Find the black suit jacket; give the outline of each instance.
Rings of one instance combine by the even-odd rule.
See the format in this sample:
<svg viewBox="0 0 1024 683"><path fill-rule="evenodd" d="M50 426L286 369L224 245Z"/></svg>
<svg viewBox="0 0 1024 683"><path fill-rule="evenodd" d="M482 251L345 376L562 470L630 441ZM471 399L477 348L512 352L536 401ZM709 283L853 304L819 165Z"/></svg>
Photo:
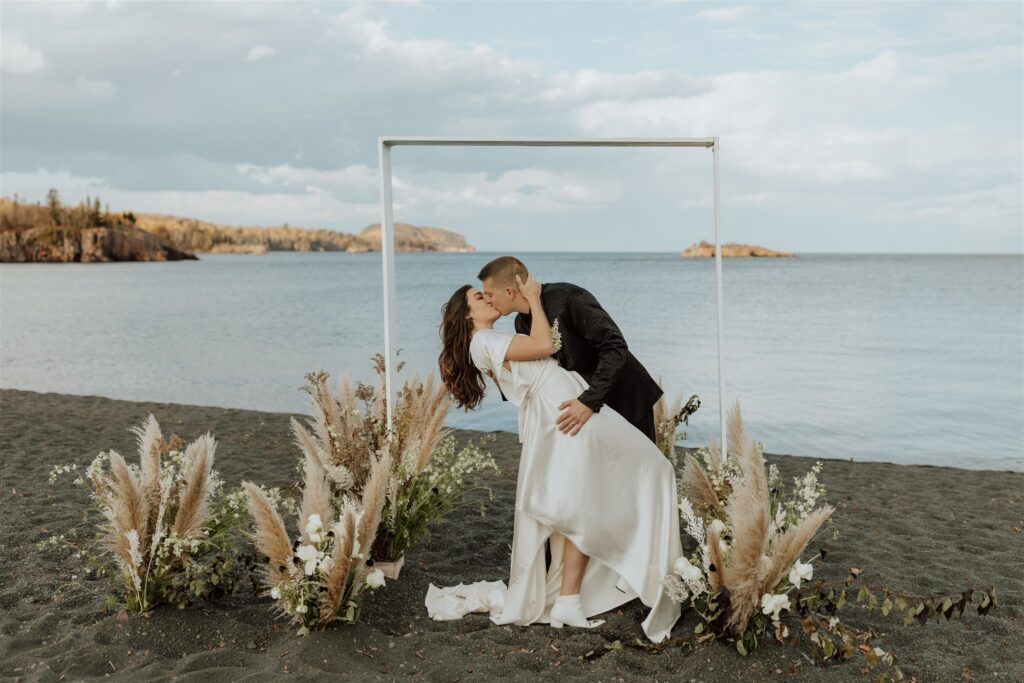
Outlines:
<svg viewBox="0 0 1024 683"><path fill-rule="evenodd" d="M579 373L589 383L589 388L576 398L596 412L604 405L608 405L654 440L653 406L664 392L630 351L617 325L590 292L570 283L543 283L541 297L545 312L552 327L558 322L562 347L554 354L562 367ZM515 330L523 334L529 334L532 317L527 314L518 314L515 319Z"/></svg>

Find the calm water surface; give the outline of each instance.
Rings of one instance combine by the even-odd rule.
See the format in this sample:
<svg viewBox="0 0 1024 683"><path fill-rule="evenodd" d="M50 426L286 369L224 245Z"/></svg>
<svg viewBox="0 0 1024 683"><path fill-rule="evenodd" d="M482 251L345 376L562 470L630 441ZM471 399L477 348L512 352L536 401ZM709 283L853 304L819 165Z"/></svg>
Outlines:
<svg viewBox="0 0 1024 683"><path fill-rule="evenodd" d="M724 261L726 400L740 400L749 432L774 453L1024 471L1024 256L804 255L792 259L733 259ZM383 348L381 265L376 254L272 253L265 256L205 255L200 262L0 265L0 387L277 411L306 411L303 374L317 368L363 380L373 377L369 357ZM535 254L521 255L541 281L570 281L590 289L618 322L632 350L671 393L699 394L704 405L690 423L688 444L706 444L719 425L714 261L684 260L673 254ZM402 375L436 368L440 307L457 285L471 282L490 254L401 254L397 255L398 339L409 368ZM478 412L452 411L449 425L476 429L517 429L514 408L491 395Z"/></svg>

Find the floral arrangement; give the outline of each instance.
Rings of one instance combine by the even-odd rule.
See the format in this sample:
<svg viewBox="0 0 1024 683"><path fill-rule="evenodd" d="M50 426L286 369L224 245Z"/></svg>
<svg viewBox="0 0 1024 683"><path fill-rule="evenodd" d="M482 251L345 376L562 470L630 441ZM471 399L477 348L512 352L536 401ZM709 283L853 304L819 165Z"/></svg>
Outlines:
<svg viewBox="0 0 1024 683"><path fill-rule="evenodd" d="M664 393L653 407L656 436L656 442L659 448L674 466L678 466L677 447L680 441L685 441L687 437L686 432L679 432L680 425L688 423L688 418L700 408L700 401L697 395L693 395L683 404L682 395L677 395L670 407L667 402Z"/></svg>
<svg viewBox="0 0 1024 683"><path fill-rule="evenodd" d="M95 553L91 544L78 544L76 534L55 536L42 543L49 546L71 546L98 568L98 573L112 577L120 586L121 599L128 609L144 612L163 602L182 608L195 599L217 597L233 591L243 581L246 559L240 550L242 515L237 496L224 492L223 481L213 467L216 442L208 432L186 446L176 434L166 441L153 414L132 430L136 434L139 464L129 464L116 450L102 451L73 483L90 489L90 498L103 516L99 526L100 549ZM64 474L79 474L76 464L55 466L50 476L51 484Z"/></svg>
<svg viewBox="0 0 1024 683"><path fill-rule="evenodd" d="M562 337L560 327L560 321L556 318L551 325L551 337L555 354L562 349Z"/></svg>
<svg viewBox="0 0 1024 683"><path fill-rule="evenodd" d="M424 380L415 377L405 382L397 395L392 428L387 429L384 384L384 358L378 353L373 359L377 378L376 387L358 383L354 388L344 376L335 394L329 389L327 372L319 371L307 374L306 392L312 397L313 417L305 426L293 418L292 427L296 442L306 458L317 460L326 472L334 497L359 494L364 486L370 456L385 449L394 454L388 478L382 528L369 552L371 559L385 564L400 561L405 551L425 533L429 525L460 505L469 503L460 502L474 491L484 491L490 500L494 493L486 486L467 488L464 483L469 475L484 469L499 471L492 457L471 442L459 450L455 437L442 427L452 404L448 392L431 374Z"/></svg>
<svg viewBox="0 0 1024 683"><path fill-rule="evenodd" d="M815 655L825 660L850 658L860 653L868 670L881 663L888 667L877 675L878 682L903 680L895 655L873 644L876 633L847 626L835 614L850 601L887 616L894 609L904 614L904 623L961 615L978 595L977 613L984 614L996 603L995 590L969 591L949 596L910 596L884 587L862 586L855 597L849 591L862 572L854 567L844 580L812 583L815 561L824 559L829 551L822 549L805 563L801 558L809 542L830 519L834 508L822 503L826 492L818 477L822 469L819 461L805 476L795 478L793 490L787 496L775 466L765 467L762 445L745 435L738 402L728 416L730 457L723 460L713 439L709 449L701 449L701 462L693 454L687 458L679 499L682 526L697 548L689 555L681 556L664 582L672 598L697 611L702 619L695 629L696 641L722 640L733 643L742 656L752 651L769 635L781 643L796 643L806 635ZM799 626L791 629L783 615L797 617Z"/></svg>
<svg viewBox="0 0 1024 683"><path fill-rule="evenodd" d="M304 463L303 492L297 522L297 539L292 542L275 504L261 488L250 482L243 483L254 528L253 541L264 557L263 582L278 609L299 626L299 634L306 634L314 625L322 628L333 621L355 622L359 620L362 594L366 588L375 589L385 585L384 573L369 566L367 552L376 536L385 500L388 476L391 466L391 454L386 449L370 461L361 499L343 494L339 505L334 503L327 473L318 460L307 452Z"/></svg>

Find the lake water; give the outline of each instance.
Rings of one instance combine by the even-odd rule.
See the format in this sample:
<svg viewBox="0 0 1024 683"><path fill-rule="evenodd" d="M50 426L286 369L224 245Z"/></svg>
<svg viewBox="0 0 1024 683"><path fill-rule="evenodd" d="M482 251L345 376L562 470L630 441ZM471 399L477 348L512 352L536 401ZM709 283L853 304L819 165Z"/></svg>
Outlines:
<svg viewBox="0 0 1024 683"><path fill-rule="evenodd" d="M774 453L1024 471L1024 258L1020 256L809 255L788 259L725 259L723 265L725 308L725 384L727 401L740 400L749 433ZM317 368L367 381L373 376L369 356L383 348L381 266L378 254L272 253L264 256L204 255L199 262L92 264L6 264L0 267L0 386L127 399L305 412L304 374ZM674 254L591 254L535 253L520 255L541 281L571 281L592 291L620 325L632 351L671 393L698 394L703 404L688 428L688 445L704 444L719 430L714 260L684 260ZM457 285L470 281L492 254L397 254L398 342L409 368L399 377L436 368L440 307ZM516 430L515 408L491 394L480 411L450 413L451 427Z"/></svg>

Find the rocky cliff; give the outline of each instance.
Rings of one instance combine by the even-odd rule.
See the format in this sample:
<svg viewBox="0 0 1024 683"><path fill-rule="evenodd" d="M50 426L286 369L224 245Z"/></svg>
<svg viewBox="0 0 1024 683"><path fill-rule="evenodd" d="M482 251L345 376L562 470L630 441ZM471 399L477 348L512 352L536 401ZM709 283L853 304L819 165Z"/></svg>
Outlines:
<svg viewBox="0 0 1024 683"><path fill-rule="evenodd" d="M156 214L142 214L137 217L137 225L182 249L195 252L264 254L268 251L330 251L363 252L380 250L380 224L369 225L358 235L336 231L287 226L232 226L210 223L194 219ZM415 226L396 222L396 250L402 252L434 252L438 251L475 252L462 235L439 228Z"/></svg>
<svg viewBox="0 0 1024 683"><path fill-rule="evenodd" d="M0 230L0 262L86 262L195 260L196 256L176 249L162 241L154 235L136 227L86 228L76 230L42 227L23 230Z"/></svg>
<svg viewBox="0 0 1024 683"><path fill-rule="evenodd" d="M76 206L62 206L55 190L50 190L46 206L0 198L0 262L39 261L164 261L196 258L193 253L222 253L263 254L269 251L332 251L363 252L380 250L380 227L376 224L368 226L358 235L329 230L282 226L277 227L220 225L189 218L157 214L112 213L100 210L99 200L87 200ZM396 223L396 250L404 252L470 252L475 251L461 235L443 229Z"/></svg>
<svg viewBox="0 0 1024 683"><path fill-rule="evenodd" d="M730 243L721 245L721 257L790 257L795 255L788 252L776 251L759 246ZM702 241L698 244L694 244L682 252L682 257L706 258L715 256L715 244Z"/></svg>
<svg viewBox="0 0 1024 683"><path fill-rule="evenodd" d="M100 210L99 201L87 200L76 206L62 206L54 189L48 196L47 206L0 198L0 262L98 262L121 261L163 261L192 259L196 257L135 226L133 215L129 213L115 214Z"/></svg>
<svg viewBox="0 0 1024 683"><path fill-rule="evenodd" d="M474 252L475 248L468 244L464 236L441 228L431 227L418 227L404 223L394 223L396 246L397 251L416 252L445 252L468 253ZM375 251L380 249L381 235L381 227L378 222L363 229L359 235L360 239L368 244Z"/></svg>

